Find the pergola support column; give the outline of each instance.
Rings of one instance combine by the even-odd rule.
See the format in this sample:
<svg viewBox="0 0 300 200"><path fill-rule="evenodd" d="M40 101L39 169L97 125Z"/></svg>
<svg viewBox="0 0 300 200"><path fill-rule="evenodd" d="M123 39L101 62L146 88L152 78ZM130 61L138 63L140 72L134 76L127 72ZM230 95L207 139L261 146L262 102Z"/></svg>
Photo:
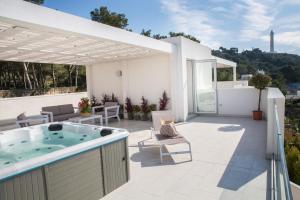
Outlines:
<svg viewBox="0 0 300 200"><path fill-rule="evenodd" d="M233 67L233 81L236 82L236 67Z"/></svg>

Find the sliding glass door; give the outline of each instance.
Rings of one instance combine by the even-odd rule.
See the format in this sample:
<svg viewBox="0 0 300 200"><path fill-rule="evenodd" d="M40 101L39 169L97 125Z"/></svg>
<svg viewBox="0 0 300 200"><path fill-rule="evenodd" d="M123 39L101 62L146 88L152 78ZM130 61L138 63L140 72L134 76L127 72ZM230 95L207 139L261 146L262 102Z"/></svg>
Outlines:
<svg viewBox="0 0 300 200"><path fill-rule="evenodd" d="M216 84L216 61L214 60L204 60L202 61L193 61L193 65L194 87L194 112L197 113L209 113L213 114L217 113L217 105Z"/></svg>

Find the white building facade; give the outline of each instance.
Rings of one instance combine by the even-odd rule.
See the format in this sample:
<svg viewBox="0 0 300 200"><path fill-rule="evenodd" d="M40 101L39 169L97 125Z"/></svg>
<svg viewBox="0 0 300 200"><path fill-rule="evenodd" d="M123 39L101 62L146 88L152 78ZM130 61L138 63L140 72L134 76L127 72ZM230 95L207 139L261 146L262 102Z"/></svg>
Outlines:
<svg viewBox="0 0 300 200"><path fill-rule="evenodd" d="M19 0L0 0L0 35L1 45L0 60L12 61L46 63L69 64L85 65L87 69L87 90L89 97L93 95L97 98L101 98L103 94L115 93L122 104L128 96L134 104L139 104L143 95L150 103L158 104L163 92L166 91L170 99L169 109L172 109L178 120L186 120L189 113L218 113L217 84L216 69L220 67L232 67L234 80L236 76L236 63L211 56L211 49L199 43L181 37L169 38L162 41L154 39L86 19Z"/></svg>

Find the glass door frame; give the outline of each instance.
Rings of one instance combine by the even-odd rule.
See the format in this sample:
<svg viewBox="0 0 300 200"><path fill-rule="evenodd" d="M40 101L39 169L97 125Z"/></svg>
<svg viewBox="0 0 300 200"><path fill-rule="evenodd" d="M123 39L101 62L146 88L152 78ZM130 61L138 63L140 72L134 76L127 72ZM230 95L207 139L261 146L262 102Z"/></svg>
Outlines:
<svg viewBox="0 0 300 200"><path fill-rule="evenodd" d="M199 114L208 114L217 115L218 113L218 102L217 83L217 60L215 59L211 59L195 60L189 59L191 60L187 60L192 62L192 78L193 78L192 82L193 102L193 107L194 113ZM196 85L196 72L195 74L196 63L206 63L208 62L212 63L213 67L212 66L213 72L213 88L215 91L215 112L198 112L197 109L197 103L196 88L195 83Z"/></svg>

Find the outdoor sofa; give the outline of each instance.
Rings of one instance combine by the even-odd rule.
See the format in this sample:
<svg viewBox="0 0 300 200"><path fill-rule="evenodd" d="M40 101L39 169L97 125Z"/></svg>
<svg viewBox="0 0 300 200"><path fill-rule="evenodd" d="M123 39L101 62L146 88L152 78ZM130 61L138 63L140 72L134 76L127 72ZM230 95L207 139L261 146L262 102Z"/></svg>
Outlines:
<svg viewBox="0 0 300 200"><path fill-rule="evenodd" d="M48 115L49 119L50 122L57 121L64 121L74 117L78 117L79 115L79 113L75 112L75 109L78 109L72 106L74 105L70 104L63 104L65 105L61 105L42 107L41 115Z"/></svg>

